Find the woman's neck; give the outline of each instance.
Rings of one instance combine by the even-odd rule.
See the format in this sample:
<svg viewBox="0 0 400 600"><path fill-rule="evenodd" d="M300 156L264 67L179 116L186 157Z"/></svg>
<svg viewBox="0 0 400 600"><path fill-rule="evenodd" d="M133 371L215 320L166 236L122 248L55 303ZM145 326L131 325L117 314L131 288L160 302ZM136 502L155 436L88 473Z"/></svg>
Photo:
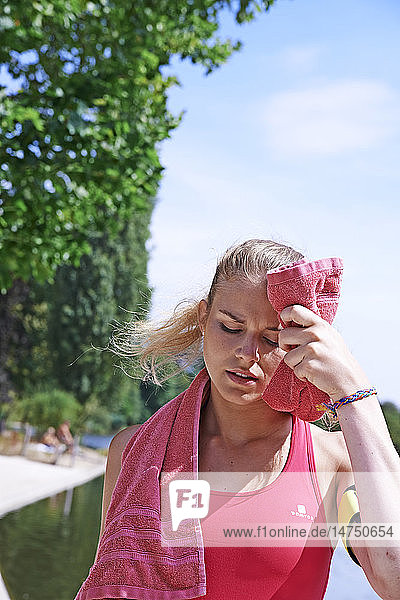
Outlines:
<svg viewBox="0 0 400 600"><path fill-rule="evenodd" d="M209 394L205 398L202 406L201 421L202 432L208 436L219 438L221 443L227 447L239 448L261 440L279 438L284 442L291 430L292 419L290 414L273 410L261 399L248 405L240 405L229 402L213 394L212 385Z"/></svg>

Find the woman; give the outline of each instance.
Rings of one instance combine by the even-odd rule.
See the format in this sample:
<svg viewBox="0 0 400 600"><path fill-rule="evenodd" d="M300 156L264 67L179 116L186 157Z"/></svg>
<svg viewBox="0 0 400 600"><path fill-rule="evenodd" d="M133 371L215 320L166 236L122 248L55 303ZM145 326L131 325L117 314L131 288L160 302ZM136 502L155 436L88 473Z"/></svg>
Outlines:
<svg viewBox="0 0 400 600"><path fill-rule="evenodd" d="M218 496L231 491L256 510L275 515L274 520L282 523L286 519L283 507L292 507L292 519L336 523L340 504L346 489L355 482L362 523L393 523L399 520L400 462L390 438L378 400L365 373L350 352L339 333L325 320L304 306L297 304L285 307L278 315L268 300L266 292L266 272L301 260L305 257L289 247L267 240L250 240L227 251L219 263L207 298L178 311L159 329L147 323L136 323L115 337L110 348L120 355L141 357L141 363L156 382L158 372L173 359L179 359L181 367L202 354L205 366L198 434L198 471L212 482L209 524L217 513ZM325 593L332 551L327 545L294 548L270 544L263 547L205 547L206 591L191 596L189 591L173 593L155 589L149 592L136 585L123 594L128 598L218 598L321 599ZM335 405L342 432L329 432L282 411L272 409L262 398L282 359L300 381L309 382L327 395ZM360 540L349 548L352 558L361 565L373 589L385 600L400 598L400 549L398 545L372 546ZM101 535L114 490L113 503L126 481L126 469L116 485L121 469L121 458L132 457L133 471L140 460L140 451L132 455L141 426L134 426L117 433L110 446L104 487ZM113 591L122 588L97 587L97 592L82 592L78 599L117 597ZM285 487L282 476L297 470L303 473L299 485ZM117 509L108 514L109 529L118 520ZM100 564L113 559L111 545L107 555L100 556ZM354 393L366 390L364 399L353 401ZM300 501L296 494L302 485L306 500ZM202 532L212 530L204 518ZM146 342L130 342L142 334ZM230 499L224 498L220 507L228 507ZM350 518L358 509L354 508L347 511ZM346 405L337 401L349 397ZM313 516L308 514L313 503ZM108 594L98 595L103 588ZM215 478L212 473L225 474Z"/></svg>

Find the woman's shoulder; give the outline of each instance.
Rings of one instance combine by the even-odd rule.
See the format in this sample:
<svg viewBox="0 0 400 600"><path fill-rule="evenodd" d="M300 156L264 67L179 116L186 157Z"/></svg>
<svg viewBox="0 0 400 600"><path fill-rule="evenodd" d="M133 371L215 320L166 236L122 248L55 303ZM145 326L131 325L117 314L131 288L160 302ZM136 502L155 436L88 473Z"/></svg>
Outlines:
<svg viewBox="0 0 400 600"><path fill-rule="evenodd" d="M142 424L136 424L127 427L118 432L112 439L109 448L109 454L108 452L109 459L114 460L118 459L120 464L122 454L124 449L134 434L139 428Z"/></svg>
<svg viewBox="0 0 400 600"><path fill-rule="evenodd" d="M115 435L111 441L108 452L103 492L102 518L101 520L100 537L104 530L104 526L106 514L111 501L113 491L119 476L121 469L121 462L123 451L131 438L140 426L141 425L132 425L122 430Z"/></svg>

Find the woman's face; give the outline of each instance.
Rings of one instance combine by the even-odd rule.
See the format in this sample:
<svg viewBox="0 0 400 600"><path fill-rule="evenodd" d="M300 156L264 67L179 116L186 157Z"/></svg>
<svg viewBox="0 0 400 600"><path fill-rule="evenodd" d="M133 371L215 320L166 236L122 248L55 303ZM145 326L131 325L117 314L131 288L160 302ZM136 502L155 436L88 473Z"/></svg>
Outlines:
<svg viewBox="0 0 400 600"><path fill-rule="evenodd" d="M267 298L265 282L254 284L249 281L230 280L219 285L210 309L205 301L201 302L199 308L199 321L204 334L204 360L212 382L212 392L218 394L225 400L236 404L245 405L259 400L285 353L278 347L278 332L281 328L277 315Z"/></svg>

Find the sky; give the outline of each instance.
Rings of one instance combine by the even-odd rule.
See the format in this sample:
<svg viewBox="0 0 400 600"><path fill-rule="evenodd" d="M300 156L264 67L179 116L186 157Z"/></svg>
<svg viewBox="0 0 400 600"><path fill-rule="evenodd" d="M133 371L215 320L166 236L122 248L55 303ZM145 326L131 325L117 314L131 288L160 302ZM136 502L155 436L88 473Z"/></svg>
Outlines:
<svg viewBox="0 0 400 600"><path fill-rule="evenodd" d="M400 406L400 385L397 379L398 361L397 342L400 338L399 298L400 216L399 200L400 112L399 49L400 4L395 0L330 0L277 0L272 9L252 23L239 27L227 13L223 18L221 33L243 41L243 47L224 66L206 78L201 67L176 60L168 71L177 74L182 85L170 91L169 108L174 113L185 112L181 125L161 147L161 158L165 171L151 225L149 277L154 290L152 314L157 319L184 298L199 298L208 291L218 258L228 246L252 237L271 239L292 245L313 259L340 255L344 262L342 292L335 325L379 392L380 400L391 400Z"/></svg>
<svg viewBox="0 0 400 600"><path fill-rule="evenodd" d="M400 185L400 102L399 49L400 3L396 0L277 0L271 9L249 24L238 26L228 13L223 13L221 35L243 41L242 51L235 53L221 69L206 77L202 68L176 59L165 72L178 75L181 86L170 89L169 108L175 115L185 110L182 123L161 146L161 159L165 169L151 225L149 280L154 289L152 315L157 319L185 298L201 298L208 290L218 259L228 246L249 238L271 239L292 245L311 259L339 256L345 261L342 291L335 325L379 392L380 400L391 400L400 406L400 386L397 380L398 361L397 342L400 338L399 295L400 205L398 199ZM6 81L3 68L0 77Z"/></svg>

